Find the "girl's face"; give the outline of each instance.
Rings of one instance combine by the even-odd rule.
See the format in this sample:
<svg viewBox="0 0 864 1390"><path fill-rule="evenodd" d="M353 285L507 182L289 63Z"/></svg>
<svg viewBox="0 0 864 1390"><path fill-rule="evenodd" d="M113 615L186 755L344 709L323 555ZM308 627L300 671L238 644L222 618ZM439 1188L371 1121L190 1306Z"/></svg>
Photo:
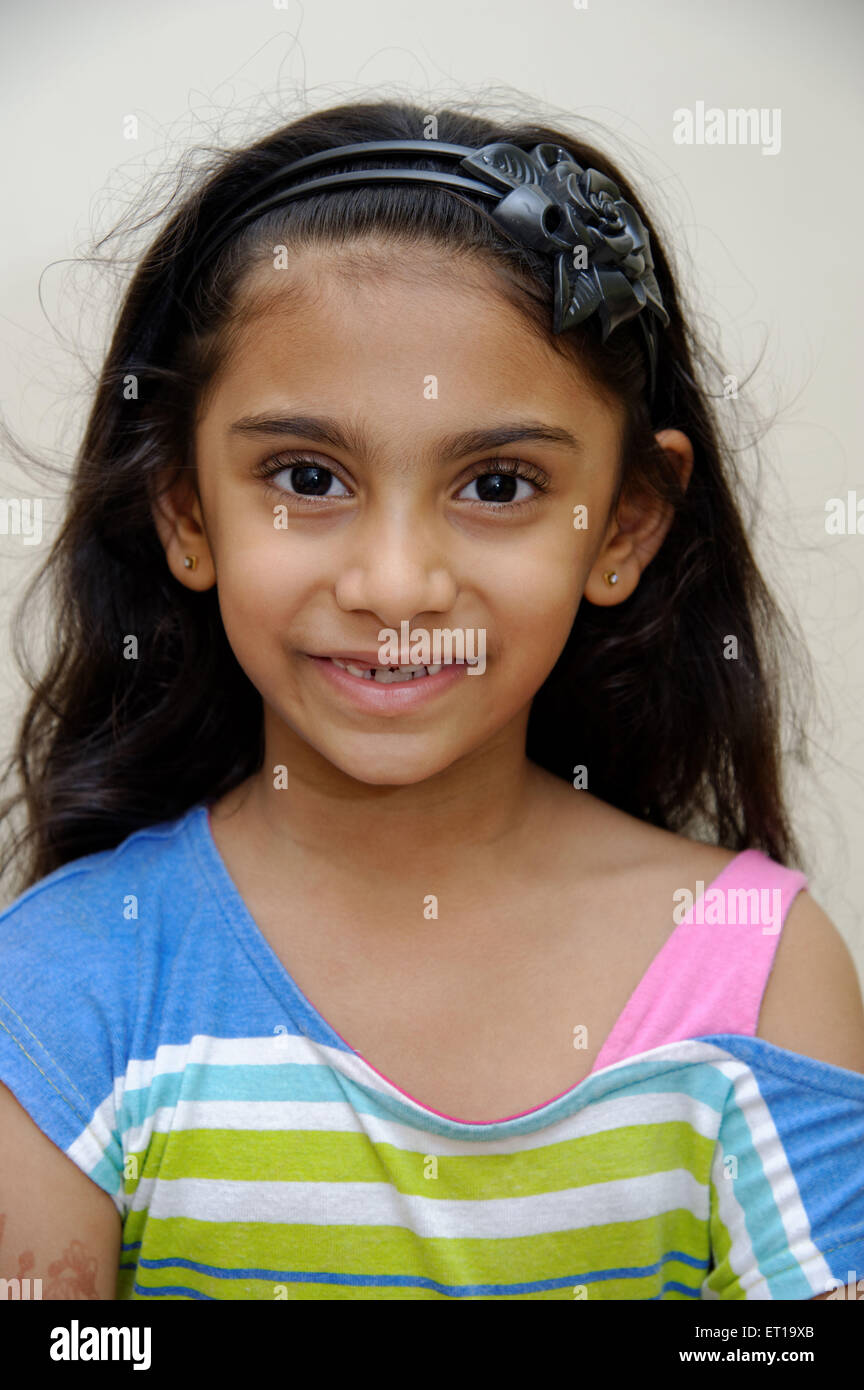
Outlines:
<svg viewBox="0 0 864 1390"><path fill-rule="evenodd" d="M159 527L173 573L191 588L204 590L216 583L222 620L235 657L264 700L267 778L302 743L348 777L372 784L412 784L507 744L522 750L531 701L565 644L581 600L614 603L631 592L669 525L630 509L627 530L607 517L617 478L621 414L602 403L576 369L530 333L519 313L500 296L494 272L482 265L415 248L405 259L365 242L362 262L345 249L307 249L291 258L290 269L257 271L245 286L244 305L253 307L202 406L195 435L199 498L182 485L173 490ZM433 639L436 629L464 633L467 655L480 657L475 674L463 664L403 685L378 685L335 668L328 655L353 652L377 666L383 628ZM606 568L619 571L615 590L602 581ZM183 566L186 553L199 557L194 572Z"/></svg>

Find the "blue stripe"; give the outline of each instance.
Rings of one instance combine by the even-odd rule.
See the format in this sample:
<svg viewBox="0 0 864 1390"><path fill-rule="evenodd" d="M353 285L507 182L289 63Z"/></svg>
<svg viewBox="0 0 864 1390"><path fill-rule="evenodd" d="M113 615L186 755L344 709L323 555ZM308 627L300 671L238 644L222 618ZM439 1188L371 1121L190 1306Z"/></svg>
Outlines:
<svg viewBox="0 0 864 1390"><path fill-rule="evenodd" d="M236 1280L260 1280L272 1283L324 1284L351 1287L421 1288L445 1294L450 1297L471 1297L541 1292L619 1279L645 1278L658 1273L665 1264L672 1261L683 1262L702 1270L708 1269L708 1261L677 1251L671 1251L651 1265L627 1267L521 1283L469 1285L448 1285L422 1276L406 1275L364 1275L317 1271L290 1271L255 1268L223 1268L181 1257L152 1259L144 1257L139 1262L139 1269L185 1268L213 1278ZM672 1281L663 1286L689 1293L694 1292L688 1286Z"/></svg>
<svg viewBox="0 0 864 1390"><path fill-rule="evenodd" d="M144 1299L165 1296L180 1296L201 1301L220 1301L215 1296L206 1294L186 1286L143 1286L135 1282L133 1286L133 1292ZM668 1290L672 1290L685 1294L689 1297L698 1299L701 1291L688 1288L674 1281L666 1281L659 1293L643 1301L658 1301L663 1299Z"/></svg>
<svg viewBox="0 0 864 1390"><path fill-rule="evenodd" d="M133 1292L148 1298L152 1297L177 1295L204 1301L219 1301L215 1297L184 1286L156 1286L152 1287L142 1286L135 1282L133 1286Z"/></svg>

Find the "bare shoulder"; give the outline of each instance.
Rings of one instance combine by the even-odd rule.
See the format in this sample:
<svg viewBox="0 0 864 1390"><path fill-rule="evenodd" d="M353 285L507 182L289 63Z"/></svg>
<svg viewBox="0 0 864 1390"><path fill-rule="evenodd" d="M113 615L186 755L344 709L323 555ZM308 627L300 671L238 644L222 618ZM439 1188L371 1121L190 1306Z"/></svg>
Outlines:
<svg viewBox="0 0 864 1390"><path fill-rule="evenodd" d="M802 890L795 896L784 923L760 1010L757 1036L786 1049L864 1074L864 1003L855 963L840 931L807 891Z"/></svg>
<svg viewBox="0 0 864 1390"><path fill-rule="evenodd" d="M605 936L613 957L647 965L677 927L675 906L682 888L698 898L737 856L735 851L701 842L647 823L583 791L575 792L558 778L558 788L549 788L543 871L550 878L557 875L561 903L570 903L575 890L583 902L602 903L607 925ZM638 983L638 972L631 983Z"/></svg>
<svg viewBox="0 0 864 1390"><path fill-rule="evenodd" d="M736 851L708 844L650 824L585 792L579 792L590 812L589 822L599 871L610 877L628 875L648 889L655 883L694 887L700 879L707 887L737 855Z"/></svg>
<svg viewBox="0 0 864 1390"><path fill-rule="evenodd" d="M806 889L796 893L785 919L761 1005L756 1036L785 1049L864 1074L864 1000L854 960L838 928ZM591 821L605 834L609 848L609 864L625 862L633 867L633 891L661 889L668 883L692 887L696 879L708 886L738 854L651 826L592 797Z"/></svg>

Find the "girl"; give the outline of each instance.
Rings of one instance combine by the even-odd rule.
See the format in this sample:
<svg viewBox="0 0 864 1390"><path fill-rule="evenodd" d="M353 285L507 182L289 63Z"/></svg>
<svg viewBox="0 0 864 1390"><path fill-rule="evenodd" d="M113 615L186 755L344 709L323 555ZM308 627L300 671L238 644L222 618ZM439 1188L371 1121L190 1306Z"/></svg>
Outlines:
<svg viewBox="0 0 864 1390"><path fill-rule="evenodd" d="M79 454L64 525L46 567L56 582L56 627L48 672L35 684L14 759L26 821L6 860L24 866L18 895L0 919L1 1275L43 1279L43 1297L217 1299L805 1299L830 1296L864 1260L864 1009L847 947L808 893L781 791L773 604L754 562L669 261L643 204L615 164L573 132L441 111L434 140L420 108L384 101L319 111L218 162L149 246L123 302Z"/></svg>

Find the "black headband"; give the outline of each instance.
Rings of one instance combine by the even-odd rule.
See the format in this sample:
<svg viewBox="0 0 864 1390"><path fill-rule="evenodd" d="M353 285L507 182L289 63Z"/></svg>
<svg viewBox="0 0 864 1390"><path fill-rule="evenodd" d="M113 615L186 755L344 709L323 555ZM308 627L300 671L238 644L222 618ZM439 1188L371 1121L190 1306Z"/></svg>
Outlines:
<svg viewBox="0 0 864 1390"><path fill-rule="evenodd" d="M597 312L603 343L618 326L637 315L645 338L649 370L649 401L654 399L659 327L670 323L654 274L649 235L636 210L623 199L615 182L594 169L583 169L560 145L538 144L529 152L509 143L492 143L478 149L424 139L361 142L321 151L285 165L255 185L253 202L240 198L209 229L180 297L184 297L201 269L237 231L265 213L300 197L359 184L404 182L434 184L493 202L489 215L517 244L554 257L553 333L567 332ZM348 170L288 186L292 177L331 163L368 154L376 157L397 154L456 159L464 173L413 168L409 166ZM279 189L264 198L260 196L275 185Z"/></svg>

